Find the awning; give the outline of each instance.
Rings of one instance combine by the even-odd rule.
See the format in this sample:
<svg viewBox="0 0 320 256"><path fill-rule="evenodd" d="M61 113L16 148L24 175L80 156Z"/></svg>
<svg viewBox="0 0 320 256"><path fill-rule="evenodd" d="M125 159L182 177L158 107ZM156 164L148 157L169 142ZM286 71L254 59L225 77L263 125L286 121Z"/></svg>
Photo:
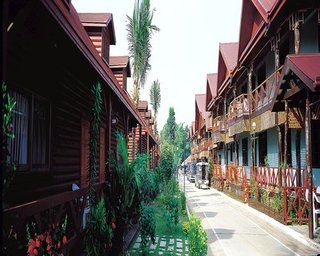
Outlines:
<svg viewBox="0 0 320 256"><path fill-rule="evenodd" d="M320 54L295 54L293 55L287 55L285 63L282 70L280 78L276 87L275 94L275 98L272 104L272 110L276 111L283 108L279 107L282 100L287 99L296 95L304 89L309 88L313 92L320 90ZM293 84L289 81L296 81Z"/></svg>
<svg viewBox="0 0 320 256"><path fill-rule="evenodd" d="M297 75L310 90L314 91L318 88L320 88L320 54L299 54L295 55L288 55L281 75L280 83L284 77L290 70Z"/></svg>

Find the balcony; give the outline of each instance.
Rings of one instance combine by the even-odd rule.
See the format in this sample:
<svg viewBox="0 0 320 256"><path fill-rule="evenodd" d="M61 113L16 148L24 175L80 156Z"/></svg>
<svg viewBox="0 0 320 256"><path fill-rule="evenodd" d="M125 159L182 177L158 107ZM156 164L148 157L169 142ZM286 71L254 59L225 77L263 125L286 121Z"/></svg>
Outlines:
<svg viewBox="0 0 320 256"><path fill-rule="evenodd" d="M248 94L241 94L241 95L237 97L230 103L228 115L228 122L233 121L239 118L244 117L249 115L249 107Z"/></svg>
<svg viewBox="0 0 320 256"><path fill-rule="evenodd" d="M226 126L224 118L224 116L220 116L216 117L213 121L213 126L212 131L215 132L224 132L226 130Z"/></svg>
<svg viewBox="0 0 320 256"><path fill-rule="evenodd" d="M251 107L252 113L258 111L266 106L270 104L275 95L276 86L276 82L278 81L281 74L282 67L281 67L276 71L263 82L255 89L250 93L251 99Z"/></svg>

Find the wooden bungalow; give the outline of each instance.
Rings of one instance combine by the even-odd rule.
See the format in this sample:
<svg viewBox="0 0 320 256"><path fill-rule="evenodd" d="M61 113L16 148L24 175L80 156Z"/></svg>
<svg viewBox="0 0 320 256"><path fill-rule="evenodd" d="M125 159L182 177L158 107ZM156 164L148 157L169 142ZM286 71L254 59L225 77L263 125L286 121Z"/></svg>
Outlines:
<svg viewBox="0 0 320 256"><path fill-rule="evenodd" d="M214 101L208 105L208 110L213 111L213 116L222 115L227 131L225 142L228 153L224 150L227 169L225 180L230 183L231 189L245 200L249 200L249 204L277 219L285 224L295 222L301 223L309 222L309 236L313 237L319 224L319 216L312 211L319 206L316 200L317 188L320 184L319 177L319 133L319 79L320 25L320 16L319 5L313 1L293 2L281 0L264 1L252 0L248 1L244 0L242 10L238 50L226 49L227 54L235 56L234 67L226 73L227 62L226 54L219 54L218 78L218 93ZM271 194L283 197L281 207L277 206L271 197L268 203L261 201L262 194L269 189L282 192L281 196L278 192ZM246 179L251 179L250 186L256 186L257 194L249 194ZM216 108L222 105L222 110Z"/></svg>
<svg viewBox="0 0 320 256"><path fill-rule="evenodd" d="M13 113L13 126L15 137L8 145L11 156L17 167L14 179L5 199L9 206L4 212L6 227L12 226L13 232L22 235L26 222L35 221L39 234L45 230L48 219L54 218L58 223L66 213L70 224L68 230L70 251L75 255L75 245L80 237L83 226L82 215L85 206L80 199L86 194L89 158L89 137L93 100L91 92L92 86L99 82L102 87L102 109L99 139L97 193L102 194L105 188L105 183L109 176L109 166L106 162L116 146L114 131L120 131L127 137L133 128L140 127L152 138L151 146L156 147L157 141L152 134L124 88L125 81L120 82L110 68L113 60L109 58L110 44L115 44L114 26L111 14L78 14L69 0L42 0L38 1L3 1L3 10L4 24L2 32L3 38L3 69L4 80L17 104ZM80 189L72 191L77 185Z"/></svg>
<svg viewBox="0 0 320 256"><path fill-rule="evenodd" d="M207 122L209 121L211 116L210 112L206 112L206 94L195 94L195 118L193 136L190 140L193 140L192 149L194 159L192 160L198 161L202 160L203 161L208 161L209 153L210 148L212 143L211 136L211 122Z"/></svg>

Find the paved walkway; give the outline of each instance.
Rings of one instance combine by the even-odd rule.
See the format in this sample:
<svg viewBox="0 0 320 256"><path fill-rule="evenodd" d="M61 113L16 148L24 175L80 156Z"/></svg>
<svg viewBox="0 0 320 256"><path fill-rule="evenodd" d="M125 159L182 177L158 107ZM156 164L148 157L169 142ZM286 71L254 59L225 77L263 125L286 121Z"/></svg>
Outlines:
<svg viewBox="0 0 320 256"><path fill-rule="evenodd" d="M163 237L156 236L155 240L155 244L152 244L151 241L147 244L148 251L150 255L167 255L184 256L188 256L188 241L184 239L180 238L176 239L172 237L168 236L161 236ZM131 249L128 253L130 255L141 255L141 239L140 235L139 235L136 240Z"/></svg>
<svg viewBox="0 0 320 256"><path fill-rule="evenodd" d="M253 256L264 255L268 256L277 255L316 255L320 253L317 249L307 246L288 236L280 229L272 226L264 220L256 216L247 210L235 203L232 200L213 189L207 190L199 189L195 188L194 183L190 183L186 180L186 190L187 202L189 209L201 218L204 228L208 235L208 255L213 255L217 256L224 255L229 256L238 255ZM183 179L180 179L180 184L183 190Z"/></svg>

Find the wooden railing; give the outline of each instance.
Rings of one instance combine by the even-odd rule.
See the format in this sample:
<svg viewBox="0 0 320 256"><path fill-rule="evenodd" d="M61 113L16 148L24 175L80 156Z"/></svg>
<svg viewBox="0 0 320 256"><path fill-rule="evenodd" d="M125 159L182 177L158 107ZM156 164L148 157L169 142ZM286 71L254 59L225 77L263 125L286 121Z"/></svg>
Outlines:
<svg viewBox="0 0 320 256"><path fill-rule="evenodd" d="M249 114L249 107L248 94L241 94L241 95L237 97L230 103L228 115L228 120L230 121Z"/></svg>
<svg viewBox="0 0 320 256"><path fill-rule="evenodd" d="M220 131L221 132L226 130L226 126L224 116L220 116L216 117L213 121L213 125L212 130L214 132Z"/></svg>
<svg viewBox="0 0 320 256"><path fill-rule="evenodd" d="M229 189L229 191L233 193L233 195L242 201L247 202L248 198L248 187L247 178L245 170L246 169L242 166L238 166L234 164L232 164L227 166L226 175L226 179L227 189Z"/></svg>
<svg viewBox="0 0 320 256"><path fill-rule="evenodd" d="M281 67L271 75L255 89L250 93L251 99L251 108L252 112L257 111L262 108L269 104L275 96L276 84L277 80L278 81L281 74L282 67Z"/></svg>
<svg viewBox="0 0 320 256"><path fill-rule="evenodd" d="M66 236L68 237L68 242L66 246L69 252L73 250L75 246L80 247L79 241L82 235L83 227L83 215L84 211L88 206L87 194L89 189L86 188L73 191L69 191L14 207L3 210L4 230L9 234L13 235L17 243L22 243L23 249L26 253L27 240L26 227L33 225L37 234L41 234L48 230L49 227L57 227L67 218ZM104 193L105 183L101 183L96 185L95 186L95 190L98 197L101 197ZM4 237L4 241L9 243L8 237ZM19 250L16 255L20 255Z"/></svg>
<svg viewBox="0 0 320 256"><path fill-rule="evenodd" d="M276 218L286 224L289 222L297 222L299 223L308 221L307 214L307 209L308 203L306 199L306 190L308 187L306 172L303 168L299 172L297 168L284 168L262 167L255 167L254 174L251 169L251 179L255 182L250 185L256 187L251 191L255 191L256 195L254 196L260 205L260 207L256 202L254 203L259 209ZM281 197L280 207L275 210L275 200L279 200ZM268 202L265 201L267 197ZM277 196L277 199L274 197Z"/></svg>

